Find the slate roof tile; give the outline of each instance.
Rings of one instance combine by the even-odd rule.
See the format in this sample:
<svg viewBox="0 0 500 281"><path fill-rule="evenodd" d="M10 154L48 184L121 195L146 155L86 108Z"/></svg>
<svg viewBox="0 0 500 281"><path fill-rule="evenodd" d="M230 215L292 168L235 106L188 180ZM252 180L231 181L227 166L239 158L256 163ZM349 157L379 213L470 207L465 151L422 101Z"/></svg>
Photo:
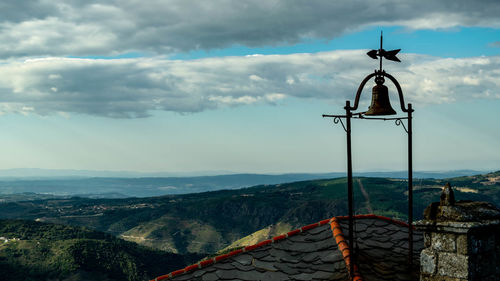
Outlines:
<svg viewBox="0 0 500 281"><path fill-rule="evenodd" d="M278 271L279 270L275 267L273 262L269 262L261 261L257 259L254 259L252 263L252 265L256 268L274 272Z"/></svg>
<svg viewBox="0 0 500 281"><path fill-rule="evenodd" d="M282 263L278 263L274 266L282 272L288 275L295 275L301 273L300 269L296 267L290 266L286 264Z"/></svg>
<svg viewBox="0 0 500 281"><path fill-rule="evenodd" d="M332 273L331 271L316 271L316 272L312 274L313 281L314 280L328 280Z"/></svg>
<svg viewBox="0 0 500 281"><path fill-rule="evenodd" d="M192 280L196 281L225 280L240 280L244 281L269 280L348 280L347 265L351 263L350 248L345 238L349 234L347 217L343 216L321 221L275 237L230 253L213 258L157 278L154 280ZM356 272L354 280L376 281L381 280L411 280L412 276L408 274L405 264L408 246L408 226L404 223L387 218L373 215L357 215L355 219L355 252L358 258L355 263ZM418 254L423 247L423 239L421 233L414 231L414 263L419 264Z"/></svg>
<svg viewBox="0 0 500 281"><path fill-rule="evenodd" d="M225 270L229 270L234 268L235 267L234 263L230 263L225 261L224 262L218 263L213 266L217 268L218 269Z"/></svg>
<svg viewBox="0 0 500 281"><path fill-rule="evenodd" d="M302 273L300 274L299 274L291 276L292 280L296 280L303 281L312 280L312 276L310 274Z"/></svg>
<svg viewBox="0 0 500 281"><path fill-rule="evenodd" d="M216 271L216 267L208 267L203 271L211 272Z"/></svg>
<svg viewBox="0 0 500 281"><path fill-rule="evenodd" d="M214 281L219 280L219 277L214 273L208 273L202 277L202 280L205 281Z"/></svg>
<svg viewBox="0 0 500 281"><path fill-rule="evenodd" d="M240 271L248 271L253 270L253 266L249 265L243 265L239 263L235 263L233 264L236 269Z"/></svg>
<svg viewBox="0 0 500 281"><path fill-rule="evenodd" d="M244 253L246 254L241 254L234 257L233 260L240 264L245 265L250 265L252 262L253 257L251 255Z"/></svg>
<svg viewBox="0 0 500 281"><path fill-rule="evenodd" d="M206 272L207 274L207 271L203 271L199 270L201 271L196 271L193 273L193 277L194 277L196 278L201 276L205 274Z"/></svg>
<svg viewBox="0 0 500 281"><path fill-rule="evenodd" d="M321 258L319 256L317 253L309 253L307 254L303 256L302 255L301 261L308 263L313 262Z"/></svg>
<svg viewBox="0 0 500 281"><path fill-rule="evenodd" d="M260 260L265 261L274 261L276 260L275 257L269 255L267 256L266 256L260 259Z"/></svg>

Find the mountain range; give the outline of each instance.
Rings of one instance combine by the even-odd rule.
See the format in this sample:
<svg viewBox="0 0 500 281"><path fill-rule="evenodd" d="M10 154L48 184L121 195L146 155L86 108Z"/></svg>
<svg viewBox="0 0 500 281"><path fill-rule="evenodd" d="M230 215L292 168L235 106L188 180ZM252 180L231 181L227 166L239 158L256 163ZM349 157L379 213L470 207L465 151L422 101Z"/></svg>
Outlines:
<svg viewBox="0 0 500 281"><path fill-rule="evenodd" d="M11 195L21 193L32 193L67 197L76 196L92 198L118 198L159 196L163 195L195 193L227 189L235 189L266 184L279 184L288 182L345 177L345 173L298 173L271 175L261 174L234 174L202 176L164 177L153 176L145 174L126 172L88 171L72 170L15 169L14 169L9 170L0 170L0 195ZM457 170L459 171L423 172L414 172L414 177L419 179L430 178L438 179L479 174L479 172L471 170ZM354 173L355 176L365 177L400 178L407 178L407 171L394 171L392 172L376 172ZM134 175L141 177L130 177Z"/></svg>

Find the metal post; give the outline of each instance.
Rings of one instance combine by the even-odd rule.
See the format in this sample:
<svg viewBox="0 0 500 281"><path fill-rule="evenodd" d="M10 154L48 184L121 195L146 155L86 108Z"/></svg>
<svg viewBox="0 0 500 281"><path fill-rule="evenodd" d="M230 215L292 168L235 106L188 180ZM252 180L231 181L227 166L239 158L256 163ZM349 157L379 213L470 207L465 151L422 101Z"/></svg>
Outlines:
<svg viewBox="0 0 500 281"><path fill-rule="evenodd" d="M349 226L349 235L350 261L350 265L349 269L351 278L355 277L354 276L354 233L353 203L353 185L352 170L351 135L351 112L350 101L346 101L346 108L345 106L346 114L346 123L347 145L347 172L348 194L348 204Z"/></svg>
<svg viewBox="0 0 500 281"><path fill-rule="evenodd" d="M412 182L413 178L412 167L412 112L413 110L410 102L408 105L408 220L409 230L408 234L409 250L409 266L410 272L413 271L413 186Z"/></svg>

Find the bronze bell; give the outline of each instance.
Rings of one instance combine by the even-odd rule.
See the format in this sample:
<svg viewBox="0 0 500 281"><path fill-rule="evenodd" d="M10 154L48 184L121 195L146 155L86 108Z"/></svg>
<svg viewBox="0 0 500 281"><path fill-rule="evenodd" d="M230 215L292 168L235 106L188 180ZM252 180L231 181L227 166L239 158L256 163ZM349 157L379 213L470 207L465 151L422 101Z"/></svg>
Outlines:
<svg viewBox="0 0 500 281"><path fill-rule="evenodd" d="M363 114L366 115L370 115L374 116L383 115L392 115L396 114L395 110L391 106L388 93L388 88L384 85L378 82L372 89L372 100L370 105L368 111Z"/></svg>

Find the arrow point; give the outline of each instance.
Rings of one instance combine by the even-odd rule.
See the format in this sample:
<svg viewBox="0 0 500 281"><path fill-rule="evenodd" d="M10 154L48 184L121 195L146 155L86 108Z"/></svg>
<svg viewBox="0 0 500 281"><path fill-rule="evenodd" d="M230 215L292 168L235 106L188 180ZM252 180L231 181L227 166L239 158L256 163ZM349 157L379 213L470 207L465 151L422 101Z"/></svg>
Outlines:
<svg viewBox="0 0 500 281"><path fill-rule="evenodd" d="M372 58L374 59L378 59L377 56L377 50L372 50L368 52L367 51L367 55Z"/></svg>

